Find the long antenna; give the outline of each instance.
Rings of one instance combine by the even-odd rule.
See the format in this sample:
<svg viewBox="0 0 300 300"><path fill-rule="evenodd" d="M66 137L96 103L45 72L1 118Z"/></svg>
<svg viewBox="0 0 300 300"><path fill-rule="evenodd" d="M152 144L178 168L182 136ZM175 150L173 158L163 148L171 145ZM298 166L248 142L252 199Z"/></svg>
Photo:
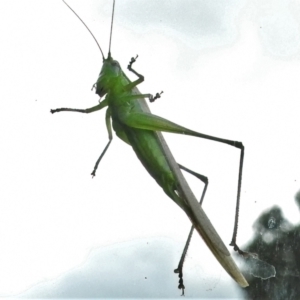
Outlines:
<svg viewBox="0 0 300 300"><path fill-rule="evenodd" d="M112 32L114 17L115 1L115 0L113 1L113 5L112 15L111 24L110 35L109 48L108 57L111 57L111 46Z"/></svg>
<svg viewBox="0 0 300 300"><path fill-rule="evenodd" d="M102 55L103 60L104 62L105 58L102 50L98 42L93 34L86 24L84 22L74 10L63 0L62 0L69 9L73 12L86 28L89 32L95 41L98 47L99 48Z"/></svg>

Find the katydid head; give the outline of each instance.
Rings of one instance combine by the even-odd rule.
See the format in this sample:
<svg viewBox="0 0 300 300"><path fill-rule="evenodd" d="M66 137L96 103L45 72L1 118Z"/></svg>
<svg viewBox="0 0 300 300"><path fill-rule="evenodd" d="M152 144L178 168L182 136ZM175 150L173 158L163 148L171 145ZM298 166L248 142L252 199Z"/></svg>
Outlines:
<svg viewBox="0 0 300 300"><path fill-rule="evenodd" d="M97 94L101 97L102 97L111 89L116 86L116 84L122 73L122 70L118 61L115 60L109 55L107 59L104 59L102 67L98 78L96 84L96 94Z"/></svg>

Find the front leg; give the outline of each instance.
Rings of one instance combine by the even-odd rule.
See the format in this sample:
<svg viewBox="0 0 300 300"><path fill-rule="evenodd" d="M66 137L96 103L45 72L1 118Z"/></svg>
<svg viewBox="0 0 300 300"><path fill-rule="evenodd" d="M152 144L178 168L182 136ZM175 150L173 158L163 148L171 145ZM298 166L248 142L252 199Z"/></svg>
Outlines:
<svg viewBox="0 0 300 300"><path fill-rule="evenodd" d="M131 72L132 70L132 65L135 61L136 63L136 61L138 57L138 55L136 55L135 59L133 56L131 59L129 63L128 68Z"/></svg>
<svg viewBox="0 0 300 300"><path fill-rule="evenodd" d="M138 58L138 55L136 55L135 59L133 56L131 59L128 66L128 70L132 72L136 75L137 75L139 79L133 82L128 84L125 88L128 91L135 87L136 86L144 81L144 76L138 73L133 69L132 68L133 63L135 63L137 58ZM149 100L151 103L155 101L157 99L161 97L160 95L164 92L163 91L160 93L156 93L156 94L153 98L153 95L149 94L140 95L149 98Z"/></svg>
<svg viewBox="0 0 300 300"><path fill-rule="evenodd" d="M130 100L134 100L139 99L148 98L150 102L154 102L157 98L161 98L161 96L160 96L163 92L163 91L159 93L158 94L157 92L154 98L152 94L138 94L123 96L122 99Z"/></svg>
<svg viewBox="0 0 300 300"><path fill-rule="evenodd" d="M139 57L138 56L137 54L135 58L132 57L130 63L129 61L128 70L134 73L139 79L133 82L128 84L125 88L128 92L129 91L133 89L133 88L144 81L144 76L138 73L134 70L132 68L132 64L137 61L135 60Z"/></svg>
<svg viewBox="0 0 300 300"><path fill-rule="evenodd" d="M154 96L150 95L149 100L151 103L155 101L157 99L162 97L160 96L163 92L163 91L160 93L155 93L157 94L153 97Z"/></svg>

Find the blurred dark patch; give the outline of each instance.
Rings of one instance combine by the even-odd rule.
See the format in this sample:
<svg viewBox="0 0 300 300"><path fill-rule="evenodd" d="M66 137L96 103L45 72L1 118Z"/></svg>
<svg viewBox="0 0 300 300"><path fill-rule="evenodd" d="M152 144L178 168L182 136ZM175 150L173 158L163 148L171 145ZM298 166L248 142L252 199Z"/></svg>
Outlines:
<svg viewBox="0 0 300 300"><path fill-rule="evenodd" d="M300 299L300 225L294 226L285 219L279 206L275 206L268 211L265 212L258 218L254 224L255 235L253 240L245 247L245 251L247 251L258 254L260 259L272 265L276 268L276 276L265 280L251 276L250 274L244 274L250 285L248 288L242 290L246 299L268 299L272 300L283 299ZM300 210L300 191L296 194L295 199Z"/></svg>

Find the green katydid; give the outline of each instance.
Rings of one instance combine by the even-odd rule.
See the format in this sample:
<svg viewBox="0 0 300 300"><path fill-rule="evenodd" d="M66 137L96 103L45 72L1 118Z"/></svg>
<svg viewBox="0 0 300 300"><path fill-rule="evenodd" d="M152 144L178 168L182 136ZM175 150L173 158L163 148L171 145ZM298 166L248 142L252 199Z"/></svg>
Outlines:
<svg viewBox="0 0 300 300"><path fill-rule="evenodd" d="M149 173L156 181L170 198L183 209L192 223L192 226L185 249L178 267L174 272L179 273L179 288L184 292L182 268L184 259L194 228L196 229L214 255L223 267L234 280L243 287L249 286L247 282L231 257L229 252L208 218L201 207L201 203L204 197L208 182L206 177L196 173L180 165L176 162L161 133L166 132L189 135L224 143L240 149L240 161L235 224L231 245L241 254L243 253L236 244L237 226L244 152L244 145L240 142L224 139L203 134L183 127L151 113L144 98L148 98L152 102L159 97L162 93L157 93L154 97L150 94L141 94L136 86L144 81L144 77L133 69L132 65L136 62L137 56L131 59L127 69L139 78L135 81L131 82L122 70L119 63L111 57L111 41L115 2L113 2L113 7L108 57L105 58L100 46L87 26L68 4L63 1L75 14L89 31L95 40L102 54L103 63L99 77L93 86L100 97L107 96L97 105L87 109L58 108L50 111L53 113L67 111L86 113L91 113L106 107L106 125L108 132L109 140L105 148L96 162L92 175L95 176L98 165L108 148L113 138L112 127L119 138L132 147L141 162ZM180 169L184 170L197 177L206 184L202 194L200 206L182 174Z"/></svg>

